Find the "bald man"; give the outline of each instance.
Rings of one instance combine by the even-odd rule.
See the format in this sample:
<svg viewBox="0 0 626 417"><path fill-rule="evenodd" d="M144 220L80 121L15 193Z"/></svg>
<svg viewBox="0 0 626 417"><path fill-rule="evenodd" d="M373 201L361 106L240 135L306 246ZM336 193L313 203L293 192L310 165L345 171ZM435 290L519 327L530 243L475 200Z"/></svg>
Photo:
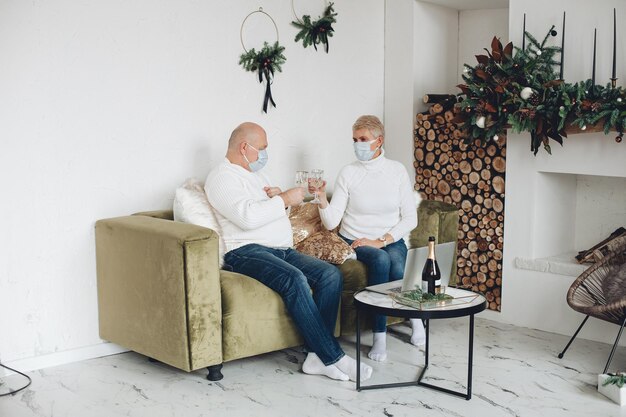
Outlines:
<svg viewBox="0 0 626 417"><path fill-rule="evenodd" d="M226 247L224 260L234 271L254 278L279 294L304 340L308 353L302 367L304 373L322 375L338 380L356 380L356 361L344 353L333 335L336 322L342 285L342 276L336 267L320 260L294 251L292 232L286 209L302 202L304 197L304 188L298 187L283 191L273 185L261 171L268 159L267 151L268 145L266 131L257 124L246 122L238 126L231 134L225 160L209 173L205 185L207 196L214 209ZM364 380L371 376L372 368L362 363L360 376Z"/></svg>

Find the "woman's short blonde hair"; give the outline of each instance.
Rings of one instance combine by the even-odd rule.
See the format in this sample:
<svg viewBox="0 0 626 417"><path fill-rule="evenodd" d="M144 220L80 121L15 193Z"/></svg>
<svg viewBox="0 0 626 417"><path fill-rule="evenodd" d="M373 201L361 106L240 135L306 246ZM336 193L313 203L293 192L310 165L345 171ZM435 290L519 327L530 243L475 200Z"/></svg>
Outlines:
<svg viewBox="0 0 626 417"><path fill-rule="evenodd" d="M385 136L384 127L382 123L379 118L373 115L364 115L359 117L353 125L351 130L355 131L361 129L368 129L372 135L376 138L379 136Z"/></svg>

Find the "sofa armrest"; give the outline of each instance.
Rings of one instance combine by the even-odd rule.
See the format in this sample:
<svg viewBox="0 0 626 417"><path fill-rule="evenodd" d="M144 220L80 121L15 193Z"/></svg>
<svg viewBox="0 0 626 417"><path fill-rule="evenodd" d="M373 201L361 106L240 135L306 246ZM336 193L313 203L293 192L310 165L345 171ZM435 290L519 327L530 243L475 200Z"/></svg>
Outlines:
<svg viewBox="0 0 626 417"><path fill-rule="evenodd" d="M216 233L203 227L146 216L136 215L96 221L96 252L100 337L183 370L190 371L222 362L221 319L221 300L218 259L218 238Z"/></svg>
<svg viewBox="0 0 626 417"><path fill-rule="evenodd" d="M437 243L457 242L458 236L459 212L458 208L453 205L439 201L429 200L422 200L418 208L418 225L410 234L409 244L411 248L427 246L429 236L435 236ZM451 272L449 285L455 286L457 282L457 260L454 256Z"/></svg>

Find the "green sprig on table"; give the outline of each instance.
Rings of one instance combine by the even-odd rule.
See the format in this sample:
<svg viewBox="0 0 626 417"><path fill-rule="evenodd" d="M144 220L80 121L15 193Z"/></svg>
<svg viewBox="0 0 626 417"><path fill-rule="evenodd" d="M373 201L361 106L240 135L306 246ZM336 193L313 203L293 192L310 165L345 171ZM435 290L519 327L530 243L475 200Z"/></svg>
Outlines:
<svg viewBox="0 0 626 417"><path fill-rule="evenodd" d="M419 302L430 301L441 301L446 300L454 298L444 293L435 294L425 293L419 289L411 290L403 292L400 295L405 298L410 300Z"/></svg>

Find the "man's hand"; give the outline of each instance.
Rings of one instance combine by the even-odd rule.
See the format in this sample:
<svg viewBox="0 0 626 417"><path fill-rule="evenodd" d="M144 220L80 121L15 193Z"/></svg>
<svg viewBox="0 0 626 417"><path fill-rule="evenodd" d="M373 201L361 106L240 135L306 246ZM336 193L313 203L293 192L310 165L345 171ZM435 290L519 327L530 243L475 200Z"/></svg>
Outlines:
<svg viewBox="0 0 626 417"><path fill-rule="evenodd" d="M278 195L283 199L285 207L288 207L298 205L302 202L305 196L305 189L301 187L295 187L280 193Z"/></svg>
<svg viewBox="0 0 626 417"><path fill-rule="evenodd" d="M278 187L271 187L267 186L263 188L269 198L271 198L275 196L280 194L283 191Z"/></svg>

